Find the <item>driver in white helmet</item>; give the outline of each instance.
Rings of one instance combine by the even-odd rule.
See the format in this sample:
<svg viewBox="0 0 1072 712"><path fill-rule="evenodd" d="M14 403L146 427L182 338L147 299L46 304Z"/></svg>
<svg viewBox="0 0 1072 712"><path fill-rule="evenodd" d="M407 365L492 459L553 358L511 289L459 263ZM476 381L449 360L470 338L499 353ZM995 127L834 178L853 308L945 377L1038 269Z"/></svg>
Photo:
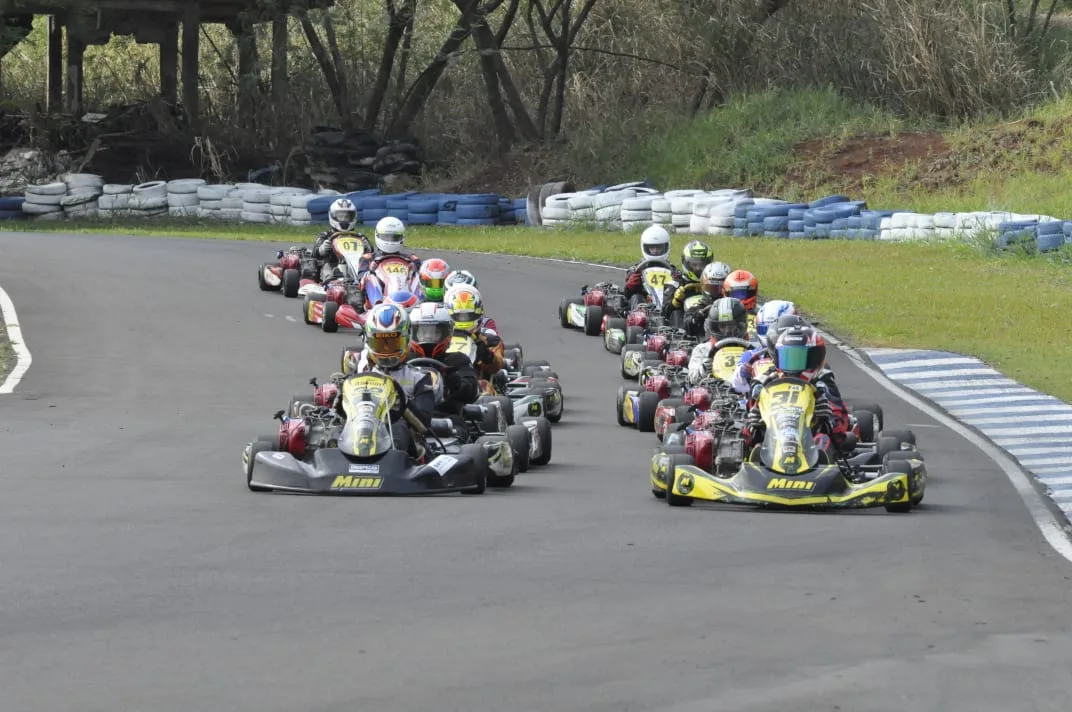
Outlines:
<svg viewBox="0 0 1072 712"><path fill-rule="evenodd" d="M397 218L389 216L381 219L376 225L374 240L374 248L369 250L362 256L359 267L358 282L369 272L375 270L380 261L388 257L400 258L409 262L412 266L413 275L417 273L420 269L422 262L417 255L404 252L405 225Z"/></svg>
<svg viewBox="0 0 1072 712"><path fill-rule="evenodd" d="M328 211L329 229L319 234L311 253L322 262L320 266L321 281L326 281L333 276L338 265L338 257L332 247L332 239L340 233L353 234L362 241L365 252L369 252L373 249L366 236L355 232L357 213L356 207L349 199L341 198L334 201Z"/></svg>
<svg viewBox="0 0 1072 712"><path fill-rule="evenodd" d="M626 276L625 287L625 294L627 298L644 293L641 275L644 269L655 264L670 269L676 280L680 281L681 277L679 270L671 263L669 256L671 245L671 239L667 230L659 225L652 225L643 231L641 238L641 248L642 260L628 269Z"/></svg>

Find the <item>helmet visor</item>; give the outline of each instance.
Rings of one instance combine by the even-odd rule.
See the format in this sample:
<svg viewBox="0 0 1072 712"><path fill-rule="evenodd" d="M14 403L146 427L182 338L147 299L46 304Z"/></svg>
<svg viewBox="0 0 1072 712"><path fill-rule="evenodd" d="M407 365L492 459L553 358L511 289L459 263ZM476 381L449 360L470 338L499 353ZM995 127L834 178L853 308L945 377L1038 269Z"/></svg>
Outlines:
<svg viewBox="0 0 1072 712"><path fill-rule="evenodd" d="M683 265L686 271L693 275L700 275L706 265L710 263L710 259L701 257L689 257L683 260Z"/></svg>
<svg viewBox="0 0 1072 712"><path fill-rule="evenodd" d="M408 346L408 338L403 334L395 332L389 333L375 333L371 335L368 340L369 351L378 358L383 358L396 357L404 353Z"/></svg>
<svg viewBox="0 0 1072 712"><path fill-rule="evenodd" d="M346 225L353 223L356 219L356 210L348 209L338 209L332 213L332 217L341 224Z"/></svg>
<svg viewBox="0 0 1072 712"><path fill-rule="evenodd" d="M479 314L475 311L466 310L462 311L455 311L450 315L456 327L467 330L474 328L479 320Z"/></svg>
<svg viewBox="0 0 1072 712"><path fill-rule="evenodd" d="M750 299L754 298L755 294L751 287L745 286L743 287L735 287L728 290L724 296L731 298L737 299L744 302Z"/></svg>
<svg viewBox="0 0 1072 712"><path fill-rule="evenodd" d="M412 326L412 336L413 340L423 345L432 345L449 339L453 330L453 324L442 322L427 322L421 323L417 322Z"/></svg>
<svg viewBox="0 0 1072 712"><path fill-rule="evenodd" d="M438 302L442 302L445 291L443 287L431 287L425 286L423 290L426 300Z"/></svg>
<svg viewBox="0 0 1072 712"><path fill-rule="evenodd" d="M655 244L647 244L643 245L642 250L648 257L661 257L667 255L671 246L666 243L657 243Z"/></svg>
<svg viewBox="0 0 1072 712"><path fill-rule="evenodd" d="M776 347L776 356L777 368L782 371L788 373L801 373L807 369L808 365L809 347L806 345L789 345Z"/></svg>

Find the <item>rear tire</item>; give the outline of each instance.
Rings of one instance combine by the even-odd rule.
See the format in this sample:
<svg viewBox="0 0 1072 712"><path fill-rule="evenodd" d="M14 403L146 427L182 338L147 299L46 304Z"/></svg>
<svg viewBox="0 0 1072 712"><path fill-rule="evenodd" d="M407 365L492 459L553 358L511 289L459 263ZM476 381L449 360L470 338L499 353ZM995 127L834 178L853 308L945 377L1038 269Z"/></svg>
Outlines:
<svg viewBox="0 0 1072 712"><path fill-rule="evenodd" d="M470 444L460 446L460 454L470 456L474 462L474 478L476 482L475 486L470 489L462 491L462 494L471 495L481 495L485 493L487 484L487 477L488 464L487 455L482 446Z"/></svg>
<svg viewBox="0 0 1072 712"><path fill-rule="evenodd" d="M573 298L565 297L561 302L559 308L559 317L562 328L572 328L572 324L568 321L568 310L570 305L583 305L583 299L579 298Z"/></svg>
<svg viewBox="0 0 1072 712"><path fill-rule="evenodd" d="M531 464L535 466L545 466L551 461L552 451L552 430L549 419L541 417L536 419L537 427L537 432L540 438L542 449L539 456L531 460Z"/></svg>
<svg viewBox="0 0 1072 712"><path fill-rule="evenodd" d="M585 325L584 330L586 335L591 336L599 336L601 332L603 316L603 307L596 305L588 306L585 313Z"/></svg>
<svg viewBox="0 0 1072 712"><path fill-rule="evenodd" d="M513 450L518 472L523 473L529 471L530 463L531 435L527 427L523 425L512 425L507 428L506 433L507 438L510 443Z"/></svg>
<svg viewBox="0 0 1072 712"><path fill-rule="evenodd" d="M645 331L643 327L637 326L627 326L625 332L625 344L640 344Z"/></svg>
<svg viewBox="0 0 1072 712"><path fill-rule="evenodd" d="M692 505L693 500L687 497L674 493L673 488L675 467L685 465L694 466L695 464L693 457L687 454L674 454L669 458L668 473L667 472L668 486L666 492L666 500L668 505L672 507L687 507Z"/></svg>
<svg viewBox="0 0 1072 712"><path fill-rule="evenodd" d="M262 263L259 268L258 273L258 285L261 291L278 291L280 287L269 285L265 279L265 273L269 266L269 263Z"/></svg>
<svg viewBox="0 0 1072 712"><path fill-rule="evenodd" d="M336 320L336 315L339 308L339 303L332 301L324 301L323 320L321 326L322 330L326 333L336 333L338 330L338 324Z"/></svg>
<svg viewBox="0 0 1072 712"><path fill-rule="evenodd" d="M282 290L285 296L289 298L294 298L298 296L298 291L300 287L300 272L296 269L287 269L283 271L282 286Z"/></svg>
<svg viewBox="0 0 1072 712"><path fill-rule="evenodd" d="M638 400L637 419L637 429L641 432L654 432L654 421L655 411L660 400L659 394L651 391L644 391L639 394Z"/></svg>

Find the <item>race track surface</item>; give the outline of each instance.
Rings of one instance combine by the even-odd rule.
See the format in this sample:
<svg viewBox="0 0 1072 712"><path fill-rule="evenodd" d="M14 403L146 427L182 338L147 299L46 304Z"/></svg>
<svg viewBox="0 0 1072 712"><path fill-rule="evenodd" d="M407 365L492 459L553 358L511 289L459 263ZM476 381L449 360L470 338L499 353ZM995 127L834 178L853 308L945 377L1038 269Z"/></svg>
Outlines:
<svg viewBox="0 0 1072 712"><path fill-rule="evenodd" d="M619 710L668 712L958 710L999 712L1072 709L1071 566L1047 546L1003 473L974 447L896 399L837 353L831 358L845 393L883 403L890 424L913 424L932 473L924 509L906 516L872 512L817 515L710 509L673 510L650 495L645 472L655 437L617 427L613 411L618 362L596 340L557 326L559 298L605 275L595 268L491 257L446 255L453 266L473 269L507 340L522 340L527 358L550 358L565 383L567 415L554 432L554 463L484 497L341 499L252 494L241 477L241 450L311 377L330 373L347 338L301 324L299 302L256 290L255 267L276 249L270 244L7 233L0 235L0 281L17 306L34 364L14 394L0 397L0 707L11 711L220 710L265 712Z"/></svg>

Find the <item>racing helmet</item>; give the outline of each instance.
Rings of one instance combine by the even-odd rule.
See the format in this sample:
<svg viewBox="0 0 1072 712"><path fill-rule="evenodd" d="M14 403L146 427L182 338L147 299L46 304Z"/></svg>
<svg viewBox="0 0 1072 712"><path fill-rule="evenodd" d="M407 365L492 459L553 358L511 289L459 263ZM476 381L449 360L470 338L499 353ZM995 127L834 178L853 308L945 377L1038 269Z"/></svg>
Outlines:
<svg viewBox="0 0 1072 712"><path fill-rule="evenodd" d="M442 302L446 287L446 280L450 273L447 262L439 258L432 258L422 263L419 273L419 279L423 295L425 299L436 302Z"/></svg>
<svg viewBox="0 0 1072 712"><path fill-rule="evenodd" d="M768 326L765 343L769 354L774 358L776 340L781 333L789 328L810 326L804 318L797 314L785 314L777 319L774 324Z"/></svg>
<svg viewBox="0 0 1072 712"><path fill-rule="evenodd" d="M745 270L736 270L727 276L723 284L723 296L740 300L748 311L754 313L757 306L758 282L756 278L752 273Z"/></svg>
<svg viewBox="0 0 1072 712"><path fill-rule="evenodd" d="M410 312L411 330L411 348L414 353L424 358L437 358L445 353L449 347L454 328L454 324L448 311L441 303L433 302L424 302L416 307Z"/></svg>
<svg viewBox="0 0 1072 712"><path fill-rule="evenodd" d="M455 329L469 333L473 333L478 330L484 313L482 299L479 291L471 285L459 285L447 291L444 303L454 324Z"/></svg>
<svg viewBox="0 0 1072 712"><path fill-rule="evenodd" d="M667 262L671 243L670 236L666 229L659 225L652 225L644 230L641 236L641 245L642 259Z"/></svg>
<svg viewBox="0 0 1072 712"><path fill-rule="evenodd" d="M381 252L387 254L396 254L400 252L404 243L405 227L401 220L395 217L388 216L381 219L377 224L375 230L375 246Z"/></svg>
<svg viewBox="0 0 1072 712"><path fill-rule="evenodd" d="M707 335L713 344L723 339L730 338L747 339L748 326L747 321L748 317L746 309L739 299L724 297L717 300L711 305L704 326Z"/></svg>
<svg viewBox="0 0 1072 712"><path fill-rule="evenodd" d="M787 315L797 315L797 310L794 302L783 300L773 300L767 302L760 307L756 320L756 334L762 341L766 338L769 328L777 322L780 317Z"/></svg>
<svg viewBox="0 0 1072 712"><path fill-rule="evenodd" d="M410 321L405 308L391 302L382 302L371 309L367 316L364 329L364 334L369 360L375 365L385 369L392 369L401 365L408 356L410 348Z"/></svg>
<svg viewBox="0 0 1072 712"><path fill-rule="evenodd" d="M701 241L694 240L687 243L683 249L681 263L684 278L689 281L694 282L700 281L702 273L706 266L713 262L713 251L709 245Z"/></svg>
<svg viewBox="0 0 1072 712"><path fill-rule="evenodd" d="M470 272L466 270L453 270L447 276L444 285L447 290L453 287L460 285L470 285L474 287L478 286L475 276Z"/></svg>
<svg viewBox="0 0 1072 712"><path fill-rule="evenodd" d="M717 299L723 296L723 283L732 271L729 265L723 262L712 262L704 267L700 277L701 290L713 298Z"/></svg>
<svg viewBox="0 0 1072 712"><path fill-rule="evenodd" d="M825 365L826 347L824 339L813 326L793 326L780 333L776 340L774 350L774 364L778 371L786 375L800 377L810 381Z"/></svg>
<svg viewBox="0 0 1072 712"><path fill-rule="evenodd" d="M341 198L334 201L331 205L328 212L328 219L330 227L335 231L346 232L351 231L356 223L357 215L357 209L349 199Z"/></svg>
<svg viewBox="0 0 1072 712"><path fill-rule="evenodd" d="M386 297L386 301L396 304L408 310L419 304L420 300L415 294L407 290L400 290L392 292Z"/></svg>

